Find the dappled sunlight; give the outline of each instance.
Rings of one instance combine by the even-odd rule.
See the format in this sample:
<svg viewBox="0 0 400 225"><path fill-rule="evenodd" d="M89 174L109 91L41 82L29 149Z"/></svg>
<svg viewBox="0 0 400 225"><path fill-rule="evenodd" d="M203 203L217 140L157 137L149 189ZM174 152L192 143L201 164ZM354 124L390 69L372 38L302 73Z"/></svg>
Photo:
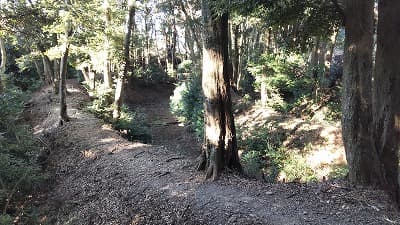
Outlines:
<svg viewBox="0 0 400 225"><path fill-rule="evenodd" d="M309 120L288 115L280 115L268 108L264 108L259 106L253 106L251 109L237 116L237 124L240 129L242 141L246 142L253 138L257 132L269 132L264 136L268 138L272 144L280 143L286 158L283 162L284 164L277 177L277 181L290 181L294 179L302 181L312 179L322 180L332 176L330 175L335 172L337 165L341 165L342 169L346 164L345 153L342 141L340 123L333 124L320 120ZM264 170L270 171L269 162ZM241 149L238 154L242 157L244 152ZM251 143L259 143L255 138Z"/></svg>

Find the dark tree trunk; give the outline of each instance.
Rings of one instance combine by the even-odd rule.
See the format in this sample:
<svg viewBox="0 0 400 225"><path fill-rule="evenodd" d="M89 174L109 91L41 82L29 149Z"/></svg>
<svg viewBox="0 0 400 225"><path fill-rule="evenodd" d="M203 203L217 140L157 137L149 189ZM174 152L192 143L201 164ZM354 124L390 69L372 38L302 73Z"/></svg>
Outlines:
<svg viewBox="0 0 400 225"><path fill-rule="evenodd" d="M119 76L117 80L117 84L115 94L114 104L113 117L115 120L119 119L121 110L122 103L122 99L123 87L127 76L130 69L130 52L131 36L135 21L134 22L135 16L135 6L133 2L132 5L129 5L128 18L127 22L126 23L127 28L126 26L127 33L125 34L124 47L124 68L123 73Z"/></svg>
<svg viewBox="0 0 400 225"><path fill-rule="evenodd" d="M398 155L400 143L400 68L399 62L400 54L400 32L399 28L400 20L399 14L400 10L400 1L379 0L379 15L377 37L377 47L374 80L374 105L375 145L377 152L381 160L381 167L383 171L381 179L383 179L381 186L389 191L399 203L398 162ZM372 163L366 162L370 165Z"/></svg>
<svg viewBox="0 0 400 225"><path fill-rule="evenodd" d="M374 0L348 0L346 3L346 26L345 49L343 93L343 113L342 124L343 138L349 170L349 179L353 184L360 185L365 185L378 184L381 178L380 173L379 159L373 147L371 132L372 110L372 95L371 90L372 68L373 30L373 12Z"/></svg>
<svg viewBox="0 0 400 225"><path fill-rule="evenodd" d="M41 67L41 65L40 65L38 60L34 60L34 62L35 68L41 82L43 83L45 80L44 72L42 72Z"/></svg>
<svg viewBox="0 0 400 225"><path fill-rule="evenodd" d="M204 109L205 107L205 140L201 161L199 165L199 169L205 169L207 178L217 179L221 170L226 167L231 168L241 169L237 149L236 134L232 109L230 91L230 68L228 52L228 17L226 14L218 16L211 12L209 5L209 1L203 0L202 5L202 10L205 27L204 39L203 66L203 72L202 85L205 98Z"/></svg>
<svg viewBox="0 0 400 225"><path fill-rule="evenodd" d="M51 66L51 62L49 58L45 55L43 53L42 57L43 67L44 72L45 80L47 84L51 84L53 81L54 74L53 71L53 67Z"/></svg>
<svg viewBox="0 0 400 225"><path fill-rule="evenodd" d="M60 79L59 86L60 106L60 124L61 126L64 122L68 122L69 120L67 113L66 92L67 94L66 83L67 67L68 63L69 45L68 41L67 41L63 55L61 59L60 68Z"/></svg>

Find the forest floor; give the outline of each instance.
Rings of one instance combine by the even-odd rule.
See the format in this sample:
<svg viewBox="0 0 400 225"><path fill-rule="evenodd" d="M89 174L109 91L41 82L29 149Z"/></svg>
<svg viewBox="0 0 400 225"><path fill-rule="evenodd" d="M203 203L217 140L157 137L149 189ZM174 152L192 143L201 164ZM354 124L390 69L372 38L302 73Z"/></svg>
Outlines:
<svg viewBox="0 0 400 225"><path fill-rule="evenodd" d="M204 173L195 170L196 158L200 152L200 145L196 138L169 113L168 106L169 97L173 87L166 85L130 90L128 103L146 114L153 140L151 144L144 144L125 140L101 120L83 109L90 98L76 81L68 81L68 113L72 120L63 126L58 126L58 100L51 92L51 88L43 88L35 94L27 111L34 127L35 134L49 146L47 168L52 178L47 187L34 201L34 206L40 209L41 224L165 224L265 224L284 225L297 224L400 224L400 216L394 206L388 203L388 197L381 191L348 187L345 183L331 181L311 184L293 183L272 184L248 179L233 173L225 173L215 182L204 180Z"/></svg>

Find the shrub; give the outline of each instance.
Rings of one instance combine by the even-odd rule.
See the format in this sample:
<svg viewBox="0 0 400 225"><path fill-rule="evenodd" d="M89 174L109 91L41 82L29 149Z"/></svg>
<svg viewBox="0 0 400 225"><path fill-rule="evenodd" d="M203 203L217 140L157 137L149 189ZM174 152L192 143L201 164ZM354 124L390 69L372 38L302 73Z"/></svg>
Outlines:
<svg viewBox="0 0 400 225"><path fill-rule="evenodd" d="M112 113L113 109L112 102L113 92L109 91L104 92L100 91L94 93L95 98L91 104L87 107L88 111L96 115L97 117L102 119L106 122L111 124L113 128L118 131L122 134L130 141L138 140L144 143L151 143L151 137L150 132L147 124L143 121L145 121L144 115L137 112L130 110L126 105L122 105L121 110L121 114L119 119L115 121L112 117Z"/></svg>
<svg viewBox="0 0 400 225"><path fill-rule="evenodd" d="M259 91L261 90L261 85L264 84L268 95L268 100L266 104L279 111L287 111L287 104L293 102L302 96L311 92L312 85L312 80L307 76L306 76L304 59L300 56L296 55L283 56L265 54L261 56L258 62L250 63L248 70L256 79L254 84L254 88Z"/></svg>
<svg viewBox="0 0 400 225"><path fill-rule="evenodd" d="M260 178L260 176L268 182L276 182L279 176L284 177L286 181L297 181L308 182L316 180L314 169L313 171L303 156L289 151L283 147L283 141L286 137L284 133L282 132L272 124L271 126L266 126L259 129L256 129L249 134L248 137L243 137L239 141L239 147L244 150L241 160L245 174L250 177L256 178Z"/></svg>
<svg viewBox="0 0 400 225"><path fill-rule="evenodd" d="M282 168L282 172L284 175L286 180L289 181L296 181L309 182L314 181L317 179L314 172L311 167L307 164L306 160L300 155L294 154L290 154L285 160L285 161Z"/></svg>
<svg viewBox="0 0 400 225"><path fill-rule="evenodd" d="M0 225L11 225L15 224L13 222L13 218L8 215L0 215Z"/></svg>
<svg viewBox="0 0 400 225"><path fill-rule="evenodd" d="M119 120L113 123L113 128L121 132L125 132L126 136L129 141L139 140L145 143L150 143L151 141L151 136L148 128L144 121L145 121L144 115L133 111L130 111L128 107L124 104L121 109L121 114Z"/></svg>
<svg viewBox="0 0 400 225"><path fill-rule="evenodd" d="M14 202L21 201L39 185L46 177L41 171L40 167L36 161L38 155L40 151L40 145L34 137L29 126L25 125L21 117L24 108L24 104L28 97L26 94L15 87L11 87L0 94L0 189L0 209L4 210L12 207ZM8 221L9 217L4 214L0 220L6 224L4 221Z"/></svg>
<svg viewBox="0 0 400 225"><path fill-rule="evenodd" d="M249 176L254 177L254 175L261 174L263 173L264 177L268 182L275 182L281 170L285 157L286 159L286 154L281 147L283 139L282 134L278 133L273 133L271 127L266 126L252 132L246 137L239 138L239 147L244 150L244 154L241 159L244 167L244 170L250 172Z"/></svg>
<svg viewBox="0 0 400 225"><path fill-rule="evenodd" d="M193 75L193 76L182 82L175 88L173 96L171 96L170 101L170 108L172 113L177 116L180 121L190 125L196 133L198 137L202 137L204 129L204 112L203 105L204 97L202 92L201 83L201 75Z"/></svg>
<svg viewBox="0 0 400 225"><path fill-rule="evenodd" d="M241 162L243 167L243 171L246 176L253 178L257 178L259 179L262 175L262 169L264 168L265 164L265 160L263 160L263 157L260 151L249 151L245 153L244 153L241 158Z"/></svg>

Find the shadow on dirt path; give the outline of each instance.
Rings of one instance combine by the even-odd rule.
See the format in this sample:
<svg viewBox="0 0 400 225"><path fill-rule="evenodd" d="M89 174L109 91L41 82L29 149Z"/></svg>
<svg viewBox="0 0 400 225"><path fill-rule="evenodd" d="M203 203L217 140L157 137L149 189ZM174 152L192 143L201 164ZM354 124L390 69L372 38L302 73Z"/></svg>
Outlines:
<svg viewBox="0 0 400 225"><path fill-rule="evenodd" d="M126 225L143 224L272 224L280 225L303 224L398 224L400 220L396 210L390 205L386 204L387 196L379 191L353 189L334 183L310 184L267 184L249 180L232 174L223 174L220 180L213 182L204 181L203 174L195 171L193 157L188 154L180 154L176 149L192 149L182 144L181 136L184 129L172 126L153 126L154 141L152 145L130 142L123 139L106 124L81 108L89 98L76 81L69 81L68 112L72 120L64 126L57 127L58 116L57 97L51 94L50 88L45 88L36 93L32 101L32 106L29 110L32 115L35 133L48 143L51 149L48 161L48 170L53 174L54 182L51 186L51 190L38 199L38 206L41 210L41 224L122 224ZM146 93L151 101L137 99L130 102L132 107L139 106L154 120L158 116L162 124L175 121L167 112L167 96L152 96L151 92L138 91ZM189 138L183 142L188 145L192 144L193 151L197 151L198 144Z"/></svg>

